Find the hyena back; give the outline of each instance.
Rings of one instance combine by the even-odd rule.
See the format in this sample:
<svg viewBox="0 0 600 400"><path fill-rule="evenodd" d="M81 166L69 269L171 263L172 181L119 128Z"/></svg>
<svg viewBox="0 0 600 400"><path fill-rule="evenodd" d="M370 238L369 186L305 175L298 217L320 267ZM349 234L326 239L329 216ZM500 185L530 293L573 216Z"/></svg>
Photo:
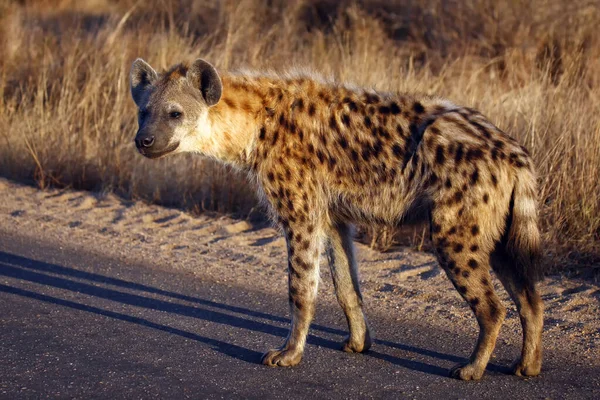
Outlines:
<svg viewBox="0 0 600 400"><path fill-rule="evenodd" d="M537 224L536 185L532 162L526 150L475 110L456 106L447 101L431 97L381 93L328 82L309 76L287 76L234 73L220 74L208 63L199 59L190 66L178 65L160 75L139 58L131 69L131 91L140 112L136 144L141 154L153 158L176 152L195 152L240 167L254 180L284 232L288 250L289 299L292 318L290 333L282 347L265 353L263 363L272 366L291 366L300 362L314 311L321 253L327 254L339 303L345 313L350 332L342 347L346 352L366 352L372 343L363 310L351 235L352 223L394 225L417 216L429 219L432 239L440 265L473 311L480 327L479 339L468 363L455 367L450 375L465 380L482 378L506 312L490 281L491 266L516 304L521 320L524 335L522 353L513 368L517 375L534 376L540 372L543 305L535 286L542 274L537 259L540 245Z"/></svg>

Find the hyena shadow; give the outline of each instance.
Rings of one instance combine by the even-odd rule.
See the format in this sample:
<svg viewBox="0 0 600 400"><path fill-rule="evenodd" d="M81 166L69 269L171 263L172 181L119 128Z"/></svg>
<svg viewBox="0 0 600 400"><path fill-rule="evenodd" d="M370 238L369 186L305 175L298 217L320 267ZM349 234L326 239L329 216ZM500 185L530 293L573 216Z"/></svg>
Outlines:
<svg viewBox="0 0 600 400"><path fill-rule="evenodd" d="M30 259L0 251L0 276L17 279L63 290L71 291L93 298L105 299L119 303L198 319L210 323L215 323L281 337L287 337L289 320L285 317L247 308L178 293L135 282ZM0 291L103 316L151 328L209 345L222 354L251 363L260 363L262 353L230 343L152 321L148 319L59 298L36 292L7 285L0 284ZM407 359L383 352L371 350L364 355L384 360L404 368L435 375L447 376L447 369L420 361ZM329 338L333 336L344 337L347 333L342 330L318 324L312 324L312 332L308 338L308 344L334 350L339 350L339 342ZM463 358L411 345L398 343L386 340L374 340L384 350L398 350L445 361L462 362ZM156 295L187 302L191 305L162 300L147 295ZM509 372L500 367L490 364L488 370L500 372ZM109 285L115 288L97 286L98 284Z"/></svg>

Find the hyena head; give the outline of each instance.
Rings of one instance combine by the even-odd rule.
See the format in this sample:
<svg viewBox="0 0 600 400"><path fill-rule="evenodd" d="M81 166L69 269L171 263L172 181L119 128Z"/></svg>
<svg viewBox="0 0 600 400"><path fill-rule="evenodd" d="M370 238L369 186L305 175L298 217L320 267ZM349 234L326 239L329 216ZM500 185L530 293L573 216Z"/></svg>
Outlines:
<svg viewBox="0 0 600 400"><path fill-rule="evenodd" d="M211 128L207 110L220 100L222 89L221 79L213 66L204 60L198 59L189 67L178 65L163 74L159 74L147 63L141 59L137 59L132 66L130 74L131 94L139 110L138 120L139 126L135 139L136 145L140 153L149 158L156 158L172 153L197 150L197 144L210 137Z"/></svg>

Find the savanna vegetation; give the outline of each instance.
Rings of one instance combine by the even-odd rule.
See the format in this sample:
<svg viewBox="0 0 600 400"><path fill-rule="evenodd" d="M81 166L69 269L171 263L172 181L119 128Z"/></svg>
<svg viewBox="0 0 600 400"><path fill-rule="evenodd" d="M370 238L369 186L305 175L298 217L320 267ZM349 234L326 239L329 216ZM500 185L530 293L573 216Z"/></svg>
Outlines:
<svg viewBox="0 0 600 400"><path fill-rule="evenodd" d="M202 56L222 69L244 67L281 70L292 67L306 67L333 78L386 91L415 91L446 96L456 103L482 110L494 123L524 143L534 156L539 174L541 218L547 261L556 266L584 266L600 269L600 34L600 8L594 0L355 0L221 0L143 0L1 0L0 5L0 175L34 183L41 187L56 186L114 192L118 195L201 212L208 209L248 217L262 214L243 176L202 158L184 154L153 162L138 155L132 142L136 129L136 109L129 95L128 74L132 60L141 56L158 69ZM382 227L370 233L373 244L385 247L402 238L395 227ZM411 243L421 246L428 235L422 230L408 231Z"/></svg>

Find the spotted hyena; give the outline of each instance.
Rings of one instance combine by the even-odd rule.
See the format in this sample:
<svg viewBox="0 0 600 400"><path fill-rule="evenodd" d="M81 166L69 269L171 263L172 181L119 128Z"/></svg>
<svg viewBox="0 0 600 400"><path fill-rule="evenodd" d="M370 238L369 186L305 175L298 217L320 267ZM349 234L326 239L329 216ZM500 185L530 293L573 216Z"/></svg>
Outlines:
<svg viewBox="0 0 600 400"><path fill-rule="evenodd" d="M433 243L441 267L474 313L480 328L480 336L468 363L454 367L450 375L465 380L480 379L486 367L506 312L495 292L489 273L493 269L516 304L521 320L524 335L522 353L514 365L515 375L537 376L541 369L543 306L535 285L542 275L536 260L540 245L536 213L536 182L532 161L526 149L473 109L458 106L439 98L365 90L305 75L283 75L248 73L218 73L211 64L200 59L188 66L179 64L160 74L140 58L131 66L131 93L139 109L139 128L135 140L139 152L150 159L181 152L194 152L226 162L247 172L282 228L287 240L289 295L292 319L290 332L282 347L267 352L261 361L268 366L292 366L300 363L315 306L321 254L327 253L338 300L346 316L350 332L341 349L348 352L366 352L373 343L363 311L351 234L352 223L396 225L408 218L420 217L429 221Z"/></svg>

